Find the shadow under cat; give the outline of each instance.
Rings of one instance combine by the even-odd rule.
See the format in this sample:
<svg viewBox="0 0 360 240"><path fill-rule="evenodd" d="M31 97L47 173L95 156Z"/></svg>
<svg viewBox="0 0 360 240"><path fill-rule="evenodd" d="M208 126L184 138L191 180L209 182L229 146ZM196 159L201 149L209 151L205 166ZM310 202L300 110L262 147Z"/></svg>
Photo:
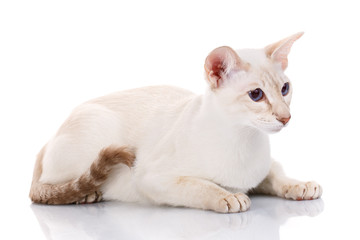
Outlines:
<svg viewBox="0 0 360 240"><path fill-rule="evenodd" d="M250 210L242 213L228 214L222 214L194 209L147 206L129 203L115 202L104 202L95 204L54 206L32 204L31 207L47 239L154 239L232 239L236 238L247 239L280 239L279 234L280 226L285 223L288 218L300 216L315 216L321 213L325 207L322 199L310 201L291 201L269 196L252 196L252 205Z"/></svg>

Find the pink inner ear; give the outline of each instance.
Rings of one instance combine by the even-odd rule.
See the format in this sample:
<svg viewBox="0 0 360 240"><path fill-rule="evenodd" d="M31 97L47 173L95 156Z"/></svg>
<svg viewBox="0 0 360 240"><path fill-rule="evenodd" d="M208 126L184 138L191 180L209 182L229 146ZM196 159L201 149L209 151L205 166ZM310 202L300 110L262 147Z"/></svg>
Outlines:
<svg viewBox="0 0 360 240"><path fill-rule="evenodd" d="M226 52L225 47L221 47L212 51L206 59L205 64L205 68L209 82L210 82L211 88L217 88L221 84L221 80L225 71L226 71Z"/></svg>
<svg viewBox="0 0 360 240"><path fill-rule="evenodd" d="M285 70L287 68L288 64L288 55L290 52L292 44L296 41L295 40L289 39L290 40L286 42L281 46L277 49L276 49L272 55L272 59L276 62L282 63L281 64L283 70Z"/></svg>
<svg viewBox="0 0 360 240"><path fill-rule="evenodd" d="M283 52L281 51L280 53L276 52L275 56L272 57L272 58L275 62L279 62L280 63L283 70L285 70L286 69L288 65L288 61L287 57L288 53Z"/></svg>
<svg viewBox="0 0 360 240"><path fill-rule="evenodd" d="M222 73L226 70L224 64L225 66L224 60L219 56L211 56L208 63L208 69L210 70L209 73L213 76L217 76L215 77L221 78Z"/></svg>
<svg viewBox="0 0 360 240"><path fill-rule="evenodd" d="M218 88L222 83L226 74L233 69L237 69L240 70L242 65L239 57L234 50L229 47L223 46L225 47L219 47L212 51L206 59L205 64L205 68L207 75L209 81L212 88Z"/></svg>
<svg viewBox="0 0 360 240"><path fill-rule="evenodd" d="M287 58L293 44L293 43L303 35L303 32L300 32L278 42L270 45L265 48L266 53L268 57L269 57L275 62L276 62L280 63L283 70L287 69L288 64L288 60Z"/></svg>

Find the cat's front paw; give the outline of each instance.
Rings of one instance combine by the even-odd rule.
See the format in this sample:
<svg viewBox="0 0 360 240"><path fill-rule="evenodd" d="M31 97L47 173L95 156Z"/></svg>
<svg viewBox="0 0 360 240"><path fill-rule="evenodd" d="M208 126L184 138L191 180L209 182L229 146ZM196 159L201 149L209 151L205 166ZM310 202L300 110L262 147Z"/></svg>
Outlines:
<svg viewBox="0 0 360 240"><path fill-rule="evenodd" d="M228 213L243 212L248 210L251 204L251 202L248 196L242 193L237 193L235 194L231 194L224 198L219 201L216 208L214 210L218 212L224 213Z"/></svg>
<svg viewBox="0 0 360 240"><path fill-rule="evenodd" d="M283 195L286 199L301 200L310 200L320 198L322 194L322 189L320 185L315 182L305 182L307 183L302 183L294 184L284 185L282 189Z"/></svg>

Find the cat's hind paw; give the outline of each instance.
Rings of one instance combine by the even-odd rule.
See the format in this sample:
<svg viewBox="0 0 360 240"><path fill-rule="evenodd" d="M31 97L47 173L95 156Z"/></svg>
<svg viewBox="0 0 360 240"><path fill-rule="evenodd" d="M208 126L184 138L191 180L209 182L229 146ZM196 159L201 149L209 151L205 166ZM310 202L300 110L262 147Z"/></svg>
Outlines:
<svg viewBox="0 0 360 240"><path fill-rule="evenodd" d="M235 194L231 194L224 198L220 200L218 206L215 210L215 211L225 213L230 213L243 212L248 210L251 204L251 202L248 196L242 193L237 193Z"/></svg>
<svg viewBox="0 0 360 240"><path fill-rule="evenodd" d="M75 202L77 204L87 204L94 203L102 201L102 196L101 192L97 192L97 191L92 194L85 196L85 198L84 198L79 201Z"/></svg>
<svg viewBox="0 0 360 240"><path fill-rule="evenodd" d="M322 194L322 189L320 185L315 182L308 182L304 183L300 183L292 185L284 185L282 189L283 195L286 199L301 200L311 200L320 198Z"/></svg>

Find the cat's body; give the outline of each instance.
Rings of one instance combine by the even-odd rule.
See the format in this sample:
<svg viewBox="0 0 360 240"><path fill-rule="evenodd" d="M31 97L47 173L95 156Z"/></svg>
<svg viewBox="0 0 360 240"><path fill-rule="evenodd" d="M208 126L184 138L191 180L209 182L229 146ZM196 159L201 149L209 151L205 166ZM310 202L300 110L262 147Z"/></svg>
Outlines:
<svg viewBox="0 0 360 240"><path fill-rule="evenodd" d="M210 87L204 95L196 95L183 89L167 86L149 87L119 92L90 101L76 108L61 127L56 135L45 147L39 156L35 169L32 189L30 195L33 201L52 204L64 204L76 202L92 202L100 200L100 193L105 200L141 202L208 209L221 212L235 212L247 210L251 202L245 194L250 190L295 199L308 199L320 197L321 193L320 186L312 182L306 184L286 178L280 167L272 161L267 132L278 132L290 119L289 108L291 88L287 94L281 97L282 86L289 81L283 73L285 62L282 58L279 65L266 51L276 52L284 48L288 53L293 42L302 35L297 34L277 44L277 48L271 45L264 50L245 50L235 53L231 48L223 47L215 50L208 56L205 66ZM261 88L268 90L261 99L251 100L249 96L251 90ZM258 97L258 92L252 92L252 97ZM279 89L281 100L276 92Z"/></svg>

